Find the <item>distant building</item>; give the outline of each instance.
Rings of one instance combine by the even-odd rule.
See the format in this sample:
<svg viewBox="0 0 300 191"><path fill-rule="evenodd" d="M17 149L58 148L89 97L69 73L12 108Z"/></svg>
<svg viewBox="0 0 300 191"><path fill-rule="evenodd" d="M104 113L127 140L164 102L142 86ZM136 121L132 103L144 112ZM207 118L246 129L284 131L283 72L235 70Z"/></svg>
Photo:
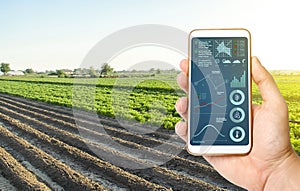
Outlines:
<svg viewBox="0 0 300 191"><path fill-rule="evenodd" d="M64 73L64 74L68 76L73 75L73 71L69 69L63 69Z"/></svg>
<svg viewBox="0 0 300 191"><path fill-rule="evenodd" d="M7 74L7 75L12 76L23 76L24 74L24 72L22 71L9 71Z"/></svg>

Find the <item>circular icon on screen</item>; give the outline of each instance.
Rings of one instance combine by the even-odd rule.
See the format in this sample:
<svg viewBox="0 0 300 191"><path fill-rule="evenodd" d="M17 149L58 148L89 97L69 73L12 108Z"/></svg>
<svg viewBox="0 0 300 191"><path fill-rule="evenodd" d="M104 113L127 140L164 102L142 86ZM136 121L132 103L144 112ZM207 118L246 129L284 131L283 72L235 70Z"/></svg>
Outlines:
<svg viewBox="0 0 300 191"><path fill-rule="evenodd" d="M229 135L230 135L230 139L235 142L241 142L245 137L245 130L241 127L237 126L235 127L234 127L230 130Z"/></svg>
<svg viewBox="0 0 300 191"><path fill-rule="evenodd" d="M240 105L244 102L245 98L245 94L240 90L233 90L230 94L229 98L231 103L234 105Z"/></svg>
<svg viewBox="0 0 300 191"><path fill-rule="evenodd" d="M245 117L245 113L243 109L238 107L233 108L230 112L230 118L233 122L238 123L242 122L243 121Z"/></svg>

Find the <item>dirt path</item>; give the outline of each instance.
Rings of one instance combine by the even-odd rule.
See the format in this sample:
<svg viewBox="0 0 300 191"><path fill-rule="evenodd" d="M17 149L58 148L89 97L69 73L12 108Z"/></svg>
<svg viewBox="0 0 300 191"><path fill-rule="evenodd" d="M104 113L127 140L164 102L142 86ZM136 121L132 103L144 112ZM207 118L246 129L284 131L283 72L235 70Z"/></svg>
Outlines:
<svg viewBox="0 0 300 191"><path fill-rule="evenodd" d="M170 149L183 149L184 143L177 137L170 142L170 131L161 128L153 133L147 133L148 129L137 124L127 124L126 128L120 125L116 120L100 116L101 124L90 117L89 113L83 112L76 115L76 123L71 109L16 97L10 95L0 94L0 150L1 156L0 164L3 176L11 185L19 190L23 190L27 185L28 190L143 190L242 190L224 179L201 157L190 156L184 149L177 155L172 156L171 160L161 163L166 157L171 157L155 146L165 144ZM120 161L128 166L138 165L146 168L134 170L117 165ZM112 140L128 149L121 150L107 140ZM102 156L95 154L94 150L98 151ZM132 149L137 150L141 152L132 152ZM105 129L104 133L98 129ZM82 132L86 136L80 136ZM44 185L44 189L38 189ZM23 177L34 177L29 179ZM11 168L12 163L15 168Z"/></svg>

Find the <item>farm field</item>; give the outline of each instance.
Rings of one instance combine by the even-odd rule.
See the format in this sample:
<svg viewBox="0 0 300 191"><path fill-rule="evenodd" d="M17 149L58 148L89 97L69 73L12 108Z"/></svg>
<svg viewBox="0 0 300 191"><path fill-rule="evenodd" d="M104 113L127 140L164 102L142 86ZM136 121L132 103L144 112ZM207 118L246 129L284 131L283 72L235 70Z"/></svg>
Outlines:
<svg viewBox="0 0 300 191"><path fill-rule="evenodd" d="M178 98L185 95L175 83L176 74L171 75L161 75L154 78L105 78L95 79L49 78L17 77L0 77L0 190L163 190L244 190L233 185L220 176L203 158L190 156L185 150L183 142L178 138L170 140L170 135L174 133L174 125L180 118L176 112L174 106ZM274 77L289 107L290 131L291 141L295 150L300 154L300 75L289 75L275 74ZM182 151L168 162L160 163L166 154L154 146L167 143L170 150L178 149ZM135 170L117 165L103 156L109 156L109 159L115 159L125 164L137 164L151 167L139 170ZM109 141L110 139L129 148L136 148L144 154L139 155L112 146ZM262 103L256 86L253 85L253 103ZM99 121L90 118L91 112L98 114L105 133L100 131ZM128 121L130 131L118 123L123 120ZM79 108L81 112L77 113L75 120L72 107ZM155 127L160 128L150 133L146 133ZM93 148L104 155L96 155ZM83 131L89 136L81 136Z"/></svg>
<svg viewBox="0 0 300 191"><path fill-rule="evenodd" d="M90 113L82 112L78 117L75 125L72 109L64 107L31 100L5 94L0 94L0 137L0 173L0 190L196 190L243 190L223 179L203 158L190 156L184 149L171 160L161 165L154 165L165 154L152 146L168 141L168 147L175 149L184 148L184 143L179 138L171 142L167 139L172 130L162 129L153 133L140 135L122 128L112 118L100 117L105 130L112 139L129 147L136 148L154 157L151 161L122 150L116 150L105 140L109 138L89 126L99 124L94 121L86 121ZM135 170L119 167L95 155L89 148L96 147L102 153L125 163L145 164L154 163L153 167L139 170ZM84 130L92 135L89 139L81 137L78 130ZM132 128L140 131L143 127L136 123ZM97 140L93 135L97 135L102 141Z"/></svg>
<svg viewBox="0 0 300 191"><path fill-rule="evenodd" d="M118 79L112 78L87 79L59 78L40 78L4 77L0 78L0 92L20 96L27 98L69 107L77 107L89 111L94 111L100 114L111 117L116 116L122 118L152 125L161 126L172 129L180 119L179 115L175 111L174 105L179 97L184 95L174 80L176 75L167 76L163 75L162 77L157 79L151 78L122 78Z"/></svg>
<svg viewBox="0 0 300 191"><path fill-rule="evenodd" d="M152 126L161 126L168 129L173 129L175 125L181 118L176 111L174 105L179 97L185 96L184 92L180 90L176 82L176 73L170 74L164 74L146 78L105 78L93 79L83 78L79 79L69 78L12 77L0 77L0 92L20 96L31 99L45 102L68 107L77 107L89 111L93 111L105 116L137 122ZM290 131L291 141L296 152L300 154L300 73L289 74L276 71L273 74L275 80L289 107ZM257 87L253 84L253 103L261 103L261 99Z"/></svg>

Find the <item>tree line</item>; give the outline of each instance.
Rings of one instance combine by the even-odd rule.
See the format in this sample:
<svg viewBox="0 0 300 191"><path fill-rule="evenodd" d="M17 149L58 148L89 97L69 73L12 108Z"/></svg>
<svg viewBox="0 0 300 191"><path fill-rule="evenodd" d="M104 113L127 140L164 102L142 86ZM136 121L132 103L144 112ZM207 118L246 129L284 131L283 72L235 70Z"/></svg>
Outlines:
<svg viewBox="0 0 300 191"><path fill-rule="evenodd" d="M96 70L92 67L88 68L90 69L82 68L75 69L73 70L61 69L54 71L48 73L48 75L56 75L59 77L67 77L73 75L82 76L97 77L101 76L100 77L109 75L114 70L108 63L104 63L101 68L100 70ZM0 67L0 71L3 72L4 75L7 75L8 72L11 71L10 64L8 63L1 63ZM31 68L24 70L23 72L27 74L31 74L35 73L33 69Z"/></svg>

